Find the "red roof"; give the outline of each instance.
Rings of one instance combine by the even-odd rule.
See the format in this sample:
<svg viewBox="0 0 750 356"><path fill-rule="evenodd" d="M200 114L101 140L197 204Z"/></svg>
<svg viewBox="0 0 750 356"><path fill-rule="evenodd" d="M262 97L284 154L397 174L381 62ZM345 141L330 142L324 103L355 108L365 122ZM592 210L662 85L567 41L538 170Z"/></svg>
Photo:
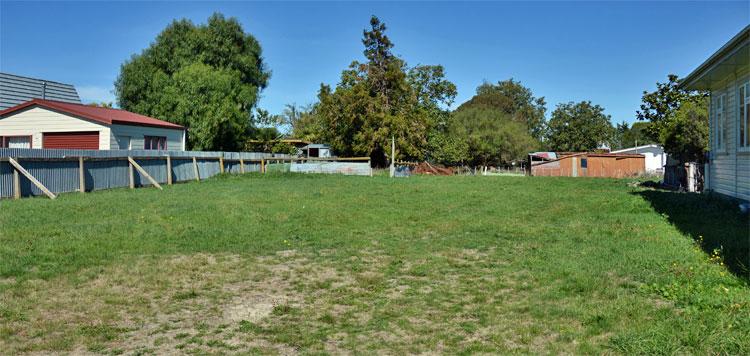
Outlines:
<svg viewBox="0 0 750 356"><path fill-rule="evenodd" d="M0 111L0 118L7 115L32 106L38 106L90 120L109 125L116 124L158 127L185 130L183 126L165 121L134 113L118 109L98 107L43 99L35 99L4 110Z"/></svg>

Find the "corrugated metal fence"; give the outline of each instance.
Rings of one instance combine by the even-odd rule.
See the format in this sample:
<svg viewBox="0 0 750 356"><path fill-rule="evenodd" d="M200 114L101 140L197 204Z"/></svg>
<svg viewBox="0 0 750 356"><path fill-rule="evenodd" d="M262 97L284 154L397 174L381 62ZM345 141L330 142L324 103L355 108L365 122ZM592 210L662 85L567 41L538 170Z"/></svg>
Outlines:
<svg viewBox="0 0 750 356"><path fill-rule="evenodd" d="M63 150L41 149L12 149L0 148L0 198L14 197L14 169L8 160L8 156L14 158L34 177L54 193L79 191L80 170L79 157L84 157L84 173L85 187L87 191L130 186L130 178L128 157L132 157L145 171L159 183L167 183L167 156L170 156L172 182L196 180L193 158L196 158L196 165L201 179L220 174L222 167L226 173L240 173L240 159L244 160L244 172L261 171L261 159L291 159L289 155L272 154L253 152L214 152L180 151L124 150ZM20 183L21 196L40 195L44 193L22 175ZM133 175L135 186L143 186L150 185L147 179L136 170Z"/></svg>
<svg viewBox="0 0 750 356"><path fill-rule="evenodd" d="M372 169L369 162L362 163L348 162L308 162L300 163L292 162L290 166L290 171L300 173L314 173L333 174L356 175L364 175L362 176L372 175Z"/></svg>

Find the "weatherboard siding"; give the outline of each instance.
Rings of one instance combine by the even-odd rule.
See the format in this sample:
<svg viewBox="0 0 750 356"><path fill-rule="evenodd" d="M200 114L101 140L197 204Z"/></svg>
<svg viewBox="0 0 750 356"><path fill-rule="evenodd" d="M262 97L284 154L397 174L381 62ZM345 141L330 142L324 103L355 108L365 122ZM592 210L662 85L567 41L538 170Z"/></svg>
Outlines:
<svg viewBox="0 0 750 356"><path fill-rule="evenodd" d="M711 91L710 114L710 148L712 152L709 168L708 188L718 193L750 201L750 152L739 152L739 109L738 104L739 86L748 81L750 77L745 69L727 78L722 82L717 84L715 89ZM716 141L718 125L716 123L716 106L715 99L722 94L726 96L725 103L724 136L725 140L723 149L719 150Z"/></svg>
<svg viewBox="0 0 750 356"><path fill-rule="evenodd" d="M95 131L99 132L99 149L105 150L110 149L110 128L106 126L72 116L39 107L35 107L30 109L19 112L0 119L0 136L17 136L28 135L32 136L32 148L42 148L43 138L43 132L70 132Z"/></svg>
<svg viewBox="0 0 750 356"><path fill-rule="evenodd" d="M111 131L108 137L110 147L117 150L119 146L117 139L118 136L126 136L130 137L131 149L144 149L144 136L161 136L167 138L167 150L184 150L183 143L183 130L179 129L170 129L144 126L122 125L111 125Z"/></svg>

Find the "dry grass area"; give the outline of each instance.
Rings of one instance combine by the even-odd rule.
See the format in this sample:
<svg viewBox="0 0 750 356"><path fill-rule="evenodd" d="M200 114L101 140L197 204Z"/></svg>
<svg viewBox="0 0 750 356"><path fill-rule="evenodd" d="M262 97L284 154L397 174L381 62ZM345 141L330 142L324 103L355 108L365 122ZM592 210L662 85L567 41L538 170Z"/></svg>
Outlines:
<svg viewBox="0 0 750 356"><path fill-rule="evenodd" d="M237 255L216 255L202 254L140 258L128 264L83 271L77 275L46 280L30 281L24 295L15 297L10 309L34 311L4 327L13 329L23 342L0 345L4 349L14 352L74 348L74 352L113 350L126 353L141 352L164 354L192 351L205 352L220 350L287 354L296 352L293 347L253 334L252 329L275 317L282 316L293 308L312 307L317 299L327 298L320 293L302 294L315 284L326 283L343 287L351 284L351 278L344 278L332 267L305 264L306 259L291 250L272 256L257 258L243 258Z"/></svg>
<svg viewBox="0 0 750 356"><path fill-rule="evenodd" d="M12 353L52 350L69 350L75 353L97 352L166 354L228 352L274 354L295 354L301 351L314 351L294 341L305 337L275 330L293 328L301 334L343 326L342 331L327 335L315 345L321 351L338 354L370 350L415 350L433 342L435 332L462 339L464 345L496 339L504 326L509 330L500 348L543 351L548 339L556 336L552 330L539 330L535 336L515 335L516 327L540 328L527 321L507 319L503 323L469 332L458 327L464 322L478 321L472 311L487 302L482 296L420 304L421 313L407 313L394 325L372 330L373 312L386 308L391 313L400 314L399 305L406 305L416 297L462 290L482 281L448 274L440 281L430 281L422 271L429 261L394 261L381 251L367 250L349 260L357 266L356 271L340 270L340 263L331 261L327 251L308 256L295 250L282 250L271 256L249 257L227 254L202 254L167 256L143 256L126 264L85 270L75 275L45 280L29 280L22 295L14 295L7 309L29 311L24 316L4 326L17 336L16 341L0 343L1 348ZM468 268L487 257L487 253L470 249L447 252L439 257L458 268ZM517 306L521 300L515 292L516 280L526 278L522 273L502 279L509 287L492 291L492 298L502 298L506 307ZM398 277L386 279L384 272L395 262L398 266ZM375 293L382 296L364 304L360 298ZM446 351L439 341L429 351L438 353ZM480 279L494 283L496 278L486 273ZM450 319L452 328L443 323L444 319Z"/></svg>

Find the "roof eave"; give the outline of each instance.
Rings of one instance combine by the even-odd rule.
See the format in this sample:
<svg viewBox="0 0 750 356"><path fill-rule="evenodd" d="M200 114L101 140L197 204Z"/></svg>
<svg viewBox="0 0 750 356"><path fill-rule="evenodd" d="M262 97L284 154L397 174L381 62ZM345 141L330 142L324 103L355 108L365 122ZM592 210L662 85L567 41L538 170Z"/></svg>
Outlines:
<svg viewBox="0 0 750 356"><path fill-rule="evenodd" d="M165 129L180 130L185 130L187 129L183 126L174 124L178 126L172 126L156 124L141 123L137 123L126 121L116 120L112 120L112 124L120 125L137 126L141 126L161 128Z"/></svg>
<svg viewBox="0 0 750 356"><path fill-rule="evenodd" d="M102 125L111 125L116 124L121 125L140 126L153 127L167 129L186 131L186 127L177 124L167 125L152 123L139 123L114 119L109 119L92 116L74 109L60 107L49 103L50 100L38 99L34 99L10 108L0 111L0 118L4 117L7 115L35 106L77 117L83 119L95 122Z"/></svg>
<svg viewBox="0 0 750 356"><path fill-rule="evenodd" d="M648 144L646 145L636 146L628 148L621 149L612 151L609 153L619 153L632 150L636 150L646 148L653 147L657 147L658 149L659 145L657 144Z"/></svg>
<svg viewBox="0 0 750 356"><path fill-rule="evenodd" d="M731 39L688 75L677 85L679 89L696 90L696 83L718 62L723 58L731 54L736 47L750 38L750 25L748 25Z"/></svg>

